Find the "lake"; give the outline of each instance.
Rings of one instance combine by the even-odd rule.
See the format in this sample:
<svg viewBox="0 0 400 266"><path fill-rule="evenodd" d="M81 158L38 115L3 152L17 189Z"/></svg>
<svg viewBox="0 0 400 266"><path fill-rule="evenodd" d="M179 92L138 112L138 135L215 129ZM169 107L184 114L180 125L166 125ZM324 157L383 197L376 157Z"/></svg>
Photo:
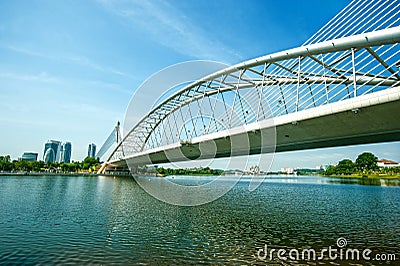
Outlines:
<svg viewBox="0 0 400 266"><path fill-rule="evenodd" d="M399 266L400 256L400 187L398 182L376 181L367 183L355 180L343 180L315 177L268 177L253 193L248 190L248 180L241 181L228 193L214 202L196 207L183 207L166 204L148 195L131 177L31 176L1 176L0 181L0 264L39 264L43 265L66 264L124 265L129 264L154 265L222 264L239 265L261 264L276 265L322 264L351 265L380 264L375 255L384 255L384 262ZM325 256L318 261L287 258L289 250L316 249L317 255L326 247L339 247L339 238L346 241L344 248L364 250L370 249L370 261L354 259L350 261L337 258L333 260ZM286 249L286 260L278 258L276 253L269 257L271 249ZM187 183L200 181L203 177L175 177ZM389 254L394 254L397 261L388 261Z"/></svg>

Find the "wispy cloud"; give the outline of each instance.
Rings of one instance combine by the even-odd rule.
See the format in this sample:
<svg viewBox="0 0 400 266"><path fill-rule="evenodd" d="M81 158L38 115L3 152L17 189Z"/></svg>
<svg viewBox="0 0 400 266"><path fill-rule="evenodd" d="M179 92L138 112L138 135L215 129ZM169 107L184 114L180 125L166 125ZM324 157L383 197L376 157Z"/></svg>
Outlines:
<svg viewBox="0 0 400 266"><path fill-rule="evenodd" d="M141 30L143 34L148 34L153 40L182 54L200 59L219 60L228 63L232 63L243 59L241 55L231 48L218 41L209 37L207 32L191 23L190 19L177 9L167 2L163 1L148 1L136 0L126 1L104 0L99 0L103 7L114 14L125 19L126 23L133 28Z"/></svg>
<svg viewBox="0 0 400 266"><path fill-rule="evenodd" d="M53 59L53 58L49 56L42 53L36 52L38 51L33 51L25 48L12 45L8 45L3 48L6 48L12 51L27 55L37 57L45 58L49 59Z"/></svg>
<svg viewBox="0 0 400 266"><path fill-rule="evenodd" d="M75 88L78 84L80 88L81 87L85 87L89 89L93 89L94 88L99 90L104 89L119 92L128 95L132 95L132 90L127 89L116 83L100 81L101 80L81 79L67 79L62 77L56 76L51 75L46 72L41 72L37 74L32 74L9 72L0 72L0 79L9 79L16 80L24 82L34 82L42 84L47 84L56 83L65 87ZM55 87L59 89L59 86Z"/></svg>
<svg viewBox="0 0 400 266"><path fill-rule="evenodd" d="M4 78L17 80L28 81L33 81L45 83L53 83L58 82L61 80L59 78L52 76L45 72L42 72L38 74L22 74L10 72L0 72L0 78Z"/></svg>
<svg viewBox="0 0 400 266"><path fill-rule="evenodd" d="M15 52L34 57L38 57L43 58L50 60L66 62L71 62L87 68L91 69L105 73L109 73L120 76L126 77L132 79L139 79L134 76L128 73L119 70L109 66L104 66L95 62L84 56L72 55L67 55L53 56L30 49L13 45L2 46L2 47Z"/></svg>
<svg viewBox="0 0 400 266"><path fill-rule="evenodd" d="M95 70L97 70L105 73L109 73L113 74L130 78L137 78L132 75L128 73L121 71L111 67L106 67L94 62L86 57L82 56L71 56L69 57L64 57L63 59L77 63L83 66L86 66Z"/></svg>

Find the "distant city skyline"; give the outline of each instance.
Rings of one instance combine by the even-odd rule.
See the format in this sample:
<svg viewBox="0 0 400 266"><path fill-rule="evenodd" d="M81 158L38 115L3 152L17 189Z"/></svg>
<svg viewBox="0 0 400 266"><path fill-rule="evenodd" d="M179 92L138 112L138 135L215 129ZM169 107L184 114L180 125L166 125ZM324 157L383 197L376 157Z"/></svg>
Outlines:
<svg viewBox="0 0 400 266"><path fill-rule="evenodd" d="M232 0L206 1L136 1L94 0L71 2L45 0L22 1L22 0L0 2L0 86L0 106L2 113L0 119L1 155L9 155L14 159L20 158L24 151L38 152L38 159L44 159L43 144L49 139L69 140L74 147L70 160L82 161L87 155L88 143L97 143L99 149L118 120L124 121L125 110L135 90L152 74L170 65L190 60L211 60L232 64L263 55L299 46L304 42L348 4L349 0L265 1L252 0L245 2ZM278 170L284 167L314 167L322 164L335 163L344 158L355 159L360 152L369 151L381 158L400 161L400 142L393 142L282 153L276 154L271 170Z"/></svg>
<svg viewBox="0 0 400 266"><path fill-rule="evenodd" d="M71 161L72 150L72 146L71 142L66 142L62 143L61 141L55 140L48 140L44 145L43 157L41 160L45 162L61 162L70 163Z"/></svg>
<svg viewBox="0 0 400 266"><path fill-rule="evenodd" d="M248 168L256 166L263 171L282 171L282 169L297 168L304 168L313 169L322 167L329 165L337 165L340 160L347 159L354 161L362 152L371 152L378 157L378 160L393 160L398 163L400 163L400 159L392 159L396 158L396 154L390 152L390 147L394 143L384 143L346 146L329 148L318 149L276 153L274 156L275 158L270 169L268 170L263 163L263 161L258 159L256 154L248 157ZM23 155L17 158L11 158L12 160L23 159L25 154L25 160L32 160L33 156L34 156L39 160L45 161L44 158L40 158L39 153L30 151L31 152L24 152ZM202 161L189 162L191 161L178 163L180 167L189 168L202 167L204 166ZM70 161L81 161L86 157L95 157L97 147L94 143L90 143L87 149L87 153L85 157L81 159ZM45 151L46 149L46 144L49 143L55 142L61 146L67 144L71 145L70 149L72 150L72 145L69 141L63 144L59 141L50 140L45 143ZM375 149L374 144L387 151L379 153L374 152ZM221 168L217 158L215 163L211 164L211 168ZM174 167L169 164L159 164L163 167ZM293 161L291 156L286 156L287 154L294 155L297 159ZM241 160L241 157L232 157L232 160ZM276 164L277 160L279 163L279 168ZM67 162L65 158L63 162ZM334 151L331 154L330 151Z"/></svg>

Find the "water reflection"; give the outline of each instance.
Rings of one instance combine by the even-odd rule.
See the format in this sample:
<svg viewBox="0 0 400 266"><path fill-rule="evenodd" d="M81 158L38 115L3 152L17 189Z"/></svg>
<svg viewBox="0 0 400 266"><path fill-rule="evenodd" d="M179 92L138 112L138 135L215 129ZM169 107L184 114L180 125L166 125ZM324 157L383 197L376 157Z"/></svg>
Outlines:
<svg viewBox="0 0 400 266"><path fill-rule="evenodd" d="M356 178L352 179L348 178L329 178L327 183L336 184L355 184L359 185L376 186L400 186L400 180L398 179L378 179L360 178Z"/></svg>

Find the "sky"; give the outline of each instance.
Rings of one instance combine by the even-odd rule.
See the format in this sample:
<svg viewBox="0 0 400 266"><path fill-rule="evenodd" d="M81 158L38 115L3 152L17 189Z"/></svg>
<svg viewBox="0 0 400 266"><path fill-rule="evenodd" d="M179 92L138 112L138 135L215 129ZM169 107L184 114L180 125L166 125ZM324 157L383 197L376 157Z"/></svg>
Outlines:
<svg viewBox="0 0 400 266"><path fill-rule="evenodd" d="M271 53L299 46L349 3L345 0L315 0L293 1L252 0L248 1L220 0L187 1L173 0L166 1L120 0L66 0L62 1L42 0L0 1L0 155L9 154L15 160L27 151L39 152L39 159L43 158L44 143L49 139L72 142L72 159L81 161L86 156L88 144L94 142L99 148L112 130L118 120L123 122L125 111L134 92L149 76L170 65L191 60L210 60L222 62L230 65ZM276 154L272 169L284 167L310 167L337 162L344 158L355 159L360 152L371 151L379 157L400 161L400 142L290 152Z"/></svg>

